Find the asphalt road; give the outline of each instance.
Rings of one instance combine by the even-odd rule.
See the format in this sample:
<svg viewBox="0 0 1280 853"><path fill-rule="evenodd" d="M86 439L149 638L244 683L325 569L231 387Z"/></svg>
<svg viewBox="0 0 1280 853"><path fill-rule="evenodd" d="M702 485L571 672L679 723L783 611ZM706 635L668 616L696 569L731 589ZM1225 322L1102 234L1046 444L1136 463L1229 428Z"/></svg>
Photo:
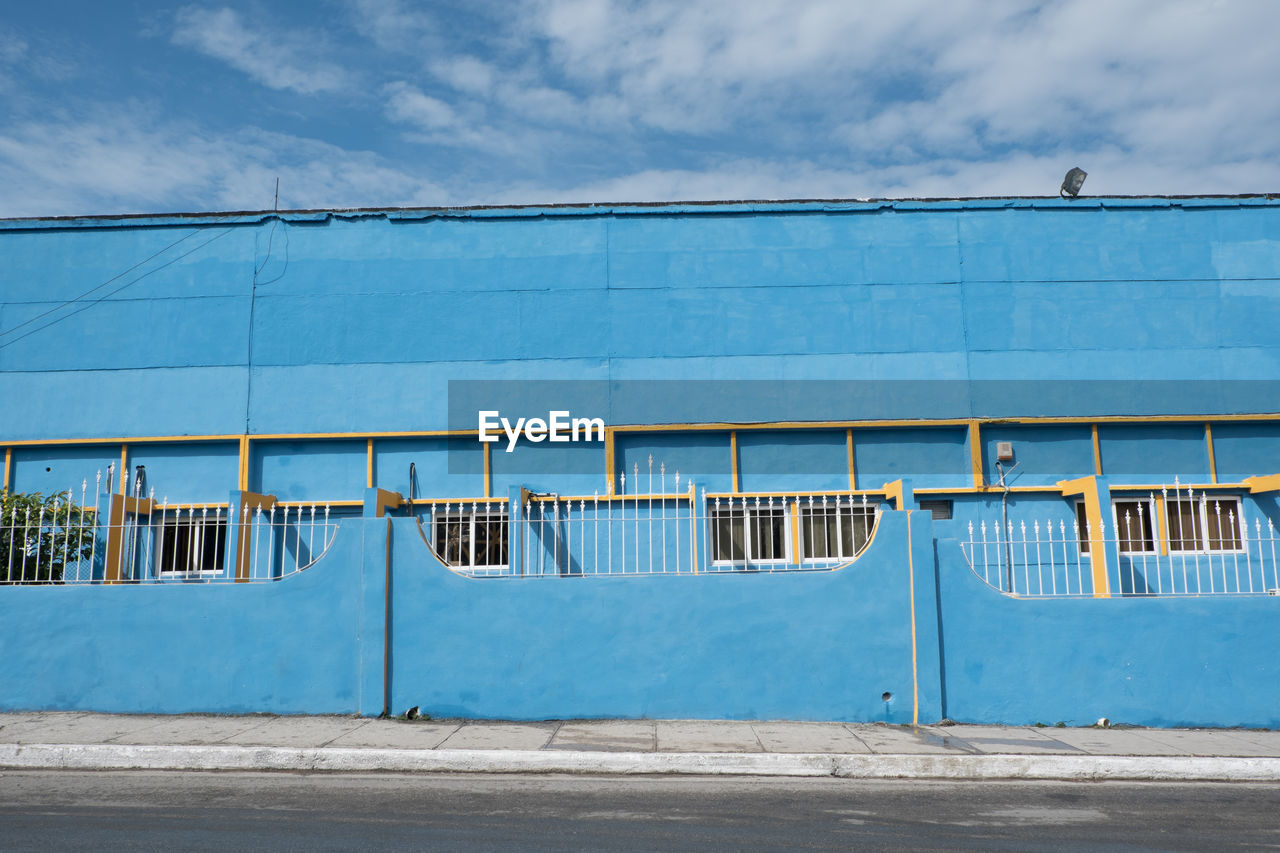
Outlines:
<svg viewBox="0 0 1280 853"><path fill-rule="evenodd" d="M633 851L664 850L1197 850L1280 848L1280 787L1242 784L996 783L865 782L823 779L318 774L7 771L0 773L0 849L13 850L121 849L132 850L582 850Z"/></svg>

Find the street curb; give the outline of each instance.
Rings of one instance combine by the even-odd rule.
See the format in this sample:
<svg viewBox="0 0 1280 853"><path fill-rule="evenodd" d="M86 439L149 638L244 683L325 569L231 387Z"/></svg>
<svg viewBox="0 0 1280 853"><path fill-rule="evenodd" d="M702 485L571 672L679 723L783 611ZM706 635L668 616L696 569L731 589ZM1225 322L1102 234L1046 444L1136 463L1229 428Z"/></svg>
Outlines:
<svg viewBox="0 0 1280 853"><path fill-rule="evenodd" d="M115 770L119 769L344 772L552 773L631 775L651 774L686 775L826 776L859 779L923 779L1096 781L1100 780L1266 782L1280 781L1280 758L1207 756L923 755L885 754L880 755L744 753L658 753L539 750L449 750L322 747L318 748L212 745L39 744L0 744L0 768L17 769Z"/></svg>

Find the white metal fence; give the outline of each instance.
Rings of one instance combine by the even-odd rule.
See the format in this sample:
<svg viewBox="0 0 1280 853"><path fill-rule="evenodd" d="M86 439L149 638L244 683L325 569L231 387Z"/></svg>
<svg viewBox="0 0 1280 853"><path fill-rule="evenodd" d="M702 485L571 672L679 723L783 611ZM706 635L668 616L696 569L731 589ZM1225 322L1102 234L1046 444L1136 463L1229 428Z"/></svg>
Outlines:
<svg viewBox="0 0 1280 853"><path fill-rule="evenodd" d="M1114 500L1112 519L1103 520L1096 534L1092 524L1061 519L968 524L968 540L960 544L970 567L988 584L1007 593L1028 597L1087 596L1103 593L1119 596L1255 595L1280 593L1280 565L1277 561L1277 537L1273 522L1265 517L1244 518L1243 502L1234 496L1214 496L1176 485L1144 497ZM1095 575L1092 551L1099 548L1105 552L1106 576Z"/></svg>
<svg viewBox="0 0 1280 853"><path fill-rule="evenodd" d="M82 502L68 501L66 492L7 510L0 528L0 584L67 584L163 582L258 582L276 580L310 567L328 551L338 527L326 505L280 506L266 510L245 508L239 518L231 518L225 506L169 504L166 500L99 496L91 507Z"/></svg>
<svg viewBox="0 0 1280 853"><path fill-rule="evenodd" d="M430 541L442 560L464 574L479 577L522 577L677 574L830 570L853 560L872 539L881 504L864 494L805 492L741 495L699 493L693 482L682 485L677 471L668 492L664 465L654 479L657 490L627 493L628 477L620 477L623 493L615 496L563 497L556 495L529 495L513 524L506 501L471 501L438 503L432 510ZM631 484L636 484L638 470L633 468Z"/></svg>

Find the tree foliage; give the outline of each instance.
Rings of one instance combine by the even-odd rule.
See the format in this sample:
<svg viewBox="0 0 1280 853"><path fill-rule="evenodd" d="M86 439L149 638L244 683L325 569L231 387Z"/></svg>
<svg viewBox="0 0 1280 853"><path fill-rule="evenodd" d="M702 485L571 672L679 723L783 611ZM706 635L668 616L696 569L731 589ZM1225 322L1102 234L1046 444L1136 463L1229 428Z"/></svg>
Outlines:
<svg viewBox="0 0 1280 853"><path fill-rule="evenodd" d="M46 496L41 493L12 493L6 490L0 493L0 577L6 583L62 583L68 567L90 559L95 549L95 522L93 513L76 504L69 492L59 492ZM79 572L87 577L88 571L84 569Z"/></svg>

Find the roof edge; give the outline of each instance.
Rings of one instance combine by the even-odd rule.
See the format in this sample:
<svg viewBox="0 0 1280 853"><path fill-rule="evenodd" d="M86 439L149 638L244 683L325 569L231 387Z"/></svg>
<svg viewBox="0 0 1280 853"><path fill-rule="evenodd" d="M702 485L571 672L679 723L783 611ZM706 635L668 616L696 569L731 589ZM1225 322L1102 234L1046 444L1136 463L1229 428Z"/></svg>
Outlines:
<svg viewBox="0 0 1280 853"><path fill-rule="evenodd" d="M324 221L330 218L354 219L383 217L399 221L438 218L518 218L550 216L862 211L888 209L899 210L990 208L1222 207L1280 205L1280 193L1157 195L1120 195L1067 198L1056 196L1019 196L713 200L646 202L577 202L573 203L340 208L105 214L0 218L0 230L43 228L124 227L182 224L251 224L276 218L288 221Z"/></svg>

